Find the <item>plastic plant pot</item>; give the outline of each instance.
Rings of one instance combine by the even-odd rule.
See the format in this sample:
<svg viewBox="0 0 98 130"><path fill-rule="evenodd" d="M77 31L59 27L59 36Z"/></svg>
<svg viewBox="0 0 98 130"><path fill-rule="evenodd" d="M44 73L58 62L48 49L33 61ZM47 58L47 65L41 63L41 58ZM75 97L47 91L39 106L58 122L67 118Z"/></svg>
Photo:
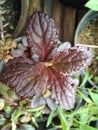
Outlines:
<svg viewBox="0 0 98 130"><path fill-rule="evenodd" d="M94 18L98 17L98 12L97 11L89 10L83 17L80 21L76 29L74 39L74 44L76 45L77 44L81 44L79 43L78 42L78 38L81 31L85 26L89 21L90 23L90 19L91 20ZM98 88L98 86L90 79L88 79L88 82L93 86ZM84 75L85 75L85 71L82 71Z"/></svg>

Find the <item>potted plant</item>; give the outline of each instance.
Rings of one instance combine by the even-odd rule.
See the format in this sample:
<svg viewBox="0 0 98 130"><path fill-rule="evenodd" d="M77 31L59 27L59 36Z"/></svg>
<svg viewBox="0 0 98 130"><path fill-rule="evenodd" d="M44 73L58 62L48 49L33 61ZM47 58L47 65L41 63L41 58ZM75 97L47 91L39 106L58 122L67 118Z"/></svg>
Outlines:
<svg viewBox="0 0 98 130"><path fill-rule="evenodd" d="M2 17L2 19L4 24L5 32L3 33L7 34L6 33L13 36L15 38L21 35L22 35L23 32L26 24L27 19L29 15L29 0L12 0L6 1L8 0L2 0L4 1L0 2L0 14Z"/></svg>
<svg viewBox="0 0 98 130"><path fill-rule="evenodd" d="M47 120L47 129L49 129L49 124L54 130L57 126L51 123L55 113L58 112L60 117L59 117L62 125L62 129L65 130L66 125L65 123L66 119L63 115L62 111L68 111L74 108L75 104L76 96L76 86L78 86L79 81L71 76L76 72L86 67L90 62L92 58L92 51L86 47L78 46L71 47L69 43L58 44L58 31L56 27L52 18L47 15L43 13L38 11L33 13L27 22L26 31L26 37L25 42L23 39L23 44L27 45L27 50L22 55L9 60L4 66L2 71L0 74L0 82L1 80L0 87L1 87L0 92L2 98L0 103L1 107L1 118L4 122L3 123L3 127L1 124L1 130L2 130L9 126L14 130L20 129L29 129L33 130L38 127L38 123L43 120L41 119ZM45 113L50 114L48 119Z"/></svg>
<svg viewBox="0 0 98 130"><path fill-rule="evenodd" d="M93 85L98 85L98 71L97 67L98 63L98 52L97 54L98 48L98 40L97 36L98 32L98 11L97 13L98 9L98 1L91 0L87 2L85 6L90 8L93 10L88 11L84 16L79 23L75 33L75 37L74 42L76 44L80 44L84 46L87 46L93 48L94 53L94 57L92 61L92 64L88 67L87 71L89 71L89 72L92 76L92 80L89 80L89 82ZM92 82L93 81L95 82Z"/></svg>

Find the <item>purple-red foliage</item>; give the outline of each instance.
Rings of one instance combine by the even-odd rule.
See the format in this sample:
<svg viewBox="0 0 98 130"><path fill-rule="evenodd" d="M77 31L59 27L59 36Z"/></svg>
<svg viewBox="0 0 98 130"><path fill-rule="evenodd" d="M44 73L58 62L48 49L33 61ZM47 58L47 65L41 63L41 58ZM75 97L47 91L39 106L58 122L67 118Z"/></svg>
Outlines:
<svg viewBox="0 0 98 130"><path fill-rule="evenodd" d="M32 107L36 107L43 104L47 104L51 109L55 109L57 103L61 108L68 110L69 110L73 108L75 103L76 91L76 87L77 85L76 80L71 77L72 74L84 68L90 61L92 57L92 53L91 50L90 50L85 47L77 46L71 47L65 43L58 46L58 31L55 26L53 19L51 18L47 15L41 12L35 12L29 19L27 23L26 30L26 35L28 47L30 51L30 58L25 57L21 57L15 58L11 60L5 65L3 70L0 76L0 81L6 84L10 87L15 89L16 93L21 97L29 97L33 96L32 103Z"/></svg>

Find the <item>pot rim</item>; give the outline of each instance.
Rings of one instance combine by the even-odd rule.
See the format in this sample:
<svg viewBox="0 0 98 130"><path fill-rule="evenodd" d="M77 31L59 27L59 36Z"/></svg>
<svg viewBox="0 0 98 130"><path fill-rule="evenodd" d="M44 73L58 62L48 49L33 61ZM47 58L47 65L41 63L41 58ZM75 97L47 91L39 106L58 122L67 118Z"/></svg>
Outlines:
<svg viewBox="0 0 98 130"><path fill-rule="evenodd" d="M76 46L77 42L78 36L81 30L87 23L88 22L95 17L98 16L98 12L97 11L89 10L83 17L80 21L76 29L74 37L74 43Z"/></svg>
<svg viewBox="0 0 98 130"><path fill-rule="evenodd" d="M98 11L89 10L83 17L80 21L76 29L74 39L74 45L78 44L77 43L77 40L80 32L81 30L87 23L88 22L92 19L96 17L97 16L98 18ZM94 83L91 79L88 79L88 82L93 86L97 88L98 88L98 86L95 84ZM81 72L83 76L84 74L85 76L85 70L84 70Z"/></svg>

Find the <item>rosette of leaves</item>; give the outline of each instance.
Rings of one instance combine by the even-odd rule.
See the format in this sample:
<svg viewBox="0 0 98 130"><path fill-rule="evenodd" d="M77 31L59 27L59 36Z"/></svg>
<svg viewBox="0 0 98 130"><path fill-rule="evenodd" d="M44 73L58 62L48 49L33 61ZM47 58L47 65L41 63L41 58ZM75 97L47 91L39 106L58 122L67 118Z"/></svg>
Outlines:
<svg viewBox="0 0 98 130"><path fill-rule="evenodd" d="M75 103L76 92L76 88L77 84L76 80L71 77L72 74L82 69L91 61L92 57L92 52L88 48L79 46L70 47L70 45L66 43L62 44L58 46L58 31L55 26L53 19L47 15L41 12L35 12L29 19L27 23L26 30L26 35L28 47L30 54L29 58L25 57L18 57L8 61L9 62L5 65L3 70L0 76L0 81L6 84L10 87L14 89L19 96L23 98L29 97L33 97L31 105L33 108L44 104L48 106L52 110L56 109L56 105L58 105L63 109L69 110L73 108Z"/></svg>

